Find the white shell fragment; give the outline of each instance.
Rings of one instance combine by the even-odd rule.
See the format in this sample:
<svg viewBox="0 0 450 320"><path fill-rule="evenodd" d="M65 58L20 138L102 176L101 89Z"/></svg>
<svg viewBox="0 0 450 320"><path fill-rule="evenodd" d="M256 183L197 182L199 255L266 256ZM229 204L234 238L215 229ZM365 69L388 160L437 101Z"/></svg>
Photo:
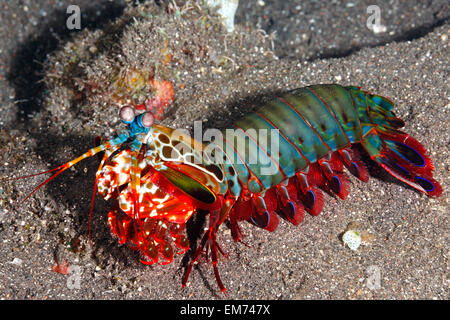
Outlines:
<svg viewBox="0 0 450 320"><path fill-rule="evenodd" d="M223 19L223 23L225 26L228 32L230 32L234 31L234 17L238 6L239 0L207 0L207 5L211 8L216 8L217 6L217 12Z"/></svg>
<svg viewBox="0 0 450 320"><path fill-rule="evenodd" d="M361 236L357 231L353 230L347 230L343 235L342 239L344 243L345 244L352 250L354 251L358 249L358 248L361 244Z"/></svg>
<svg viewBox="0 0 450 320"><path fill-rule="evenodd" d="M23 262L22 259L18 258L14 258L13 260L8 263L10 263L14 265L21 266Z"/></svg>

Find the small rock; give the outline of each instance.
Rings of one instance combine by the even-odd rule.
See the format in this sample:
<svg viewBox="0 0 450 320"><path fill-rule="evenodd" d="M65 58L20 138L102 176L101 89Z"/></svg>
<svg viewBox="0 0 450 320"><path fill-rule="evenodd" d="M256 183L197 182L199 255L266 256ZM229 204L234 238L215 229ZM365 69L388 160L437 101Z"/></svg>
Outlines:
<svg viewBox="0 0 450 320"><path fill-rule="evenodd" d="M19 258L14 258L13 261L9 262L14 265L21 266L23 261Z"/></svg>
<svg viewBox="0 0 450 320"><path fill-rule="evenodd" d="M349 230L345 232L342 238L343 242L352 250L354 251L358 249L358 248L361 244L361 237L359 233L357 231L353 230Z"/></svg>

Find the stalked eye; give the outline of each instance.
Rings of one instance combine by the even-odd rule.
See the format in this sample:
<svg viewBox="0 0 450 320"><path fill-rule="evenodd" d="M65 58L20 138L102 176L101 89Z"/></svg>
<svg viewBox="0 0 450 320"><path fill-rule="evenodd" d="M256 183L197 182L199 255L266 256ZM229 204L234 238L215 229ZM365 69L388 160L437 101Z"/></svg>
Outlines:
<svg viewBox="0 0 450 320"><path fill-rule="evenodd" d="M150 112L145 112L142 117L141 120L141 124L142 122L143 127L150 128L154 123L155 119L154 115Z"/></svg>
<svg viewBox="0 0 450 320"><path fill-rule="evenodd" d="M120 118L124 123L129 124L133 121L135 117L135 113L133 108L129 106L123 106L120 110L119 114Z"/></svg>

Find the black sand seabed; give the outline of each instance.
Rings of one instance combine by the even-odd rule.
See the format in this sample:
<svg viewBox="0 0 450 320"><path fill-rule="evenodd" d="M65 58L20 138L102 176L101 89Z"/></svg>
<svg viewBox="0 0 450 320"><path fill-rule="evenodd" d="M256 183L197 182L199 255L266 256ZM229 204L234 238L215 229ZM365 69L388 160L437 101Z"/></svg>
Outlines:
<svg viewBox="0 0 450 320"><path fill-rule="evenodd" d="M226 92L232 92L234 101L271 89L280 90L318 83L354 84L391 98L398 104L396 114L407 122L405 130L423 143L429 151L435 165L436 179L442 183L444 193L439 199L430 199L372 169L374 175L367 185L351 178L351 193L345 202L327 196L323 214L314 218L307 216L302 224L296 227L282 221L273 234L242 223L245 241L250 247L233 243L228 229L223 227L219 236L223 247L230 255L229 260L221 260L219 268L230 299L449 299L448 260L449 249L448 204L447 196L449 165L449 70L448 25L445 20L449 7L436 1L430 8L440 8L439 14L421 9L421 16L403 20L403 27L393 25L391 29L407 33L413 20L416 29L422 26L427 32L410 34L402 41L383 44L376 37L365 47L341 58L319 59L306 62L307 54L299 54L297 60L292 50L285 54L291 57L248 69L231 83L223 96L203 98L199 92L198 109L193 109L192 97L183 98L190 104L178 107L177 112L167 123L179 127L191 126L192 120L206 120L207 125L221 124L217 116L237 105L227 101ZM180 284L184 269L181 257L177 257L171 265L147 267L139 263L137 255L124 246L119 247L109 234L104 219L108 206L103 200L97 200L94 221L94 247L88 245L87 229L90 198L97 161L82 164L40 191L25 204L19 202L41 180L37 178L4 183L0 187L0 299L198 299L225 298L217 289L212 271L207 263L193 270L188 287L182 290ZM28 46L32 56L42 57L37 49L51 54L51 40L45 45L33 43L28 36L45 29L40 28L53 11L64 14L67 3L58 1L52 6L25 2L19 7L11 2L2 5L2 24L10 27L2 29L1 74L1 176L33 174L64 162L90 148L96 135L111 135L118 122L109 113L87 135L84 127L78 130L79 122L62 121L57 115L52 122L37 105L35 114L28 111L34 106L24 98L33 98L30 93L39 92L34 81L15 81L11 70L18 71L22 78L29 71L31 80L39 81L39 75L33 75L38 64L23 60L23 71L13 50ZM340 237L350 223L366 234L367 243L354 252L343 246ZM67 276L51 271L55 259L66 260L73 269L81 272L79 288ZM329 29L325 38L330 36L329 32L347 35L350 40L355 33ZM29 126L20 117L33 114L33 120ZM372 285L374 271L380 275L379 285ZM363 27L365 11L354 19ZM317 10L317 20L331 12ZM37 40L53 39L49 32ZM316 38L324 33L315 31L310 31ZM398 5L393 12L401 12L402 6ZM65 136L55 136L59 129ZM338 51L327 56L340 56ZM265 1L266 8L270 8L270 1ZM105 17L94 10L93 15ZM120 14L120 5L115 13ZM68 110L73 115L78 111Z"/></svg>

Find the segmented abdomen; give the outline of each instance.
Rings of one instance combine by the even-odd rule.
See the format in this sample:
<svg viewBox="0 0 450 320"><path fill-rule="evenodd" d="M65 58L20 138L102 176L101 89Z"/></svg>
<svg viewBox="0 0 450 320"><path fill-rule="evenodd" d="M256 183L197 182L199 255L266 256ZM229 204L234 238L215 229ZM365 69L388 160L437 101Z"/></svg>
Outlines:
<svg viewBox="0 0 450 320"><path fill-rule="evenodd" d="M308 87L296 89L268 103L259 109L234 123L235 131L232 137L225 135L224 145L228 147L227 154L243 185L248 185L250 191L257 193L270 188L293 176L298 172L306 169L308 165L327 155L332 151L340 150L362 140L361 125L349 91L340 85L316 85ZM272 171L273 174L268 174L270 166L277 169ZM278 138L276 132L271 129L279 129Z"/></svg>

